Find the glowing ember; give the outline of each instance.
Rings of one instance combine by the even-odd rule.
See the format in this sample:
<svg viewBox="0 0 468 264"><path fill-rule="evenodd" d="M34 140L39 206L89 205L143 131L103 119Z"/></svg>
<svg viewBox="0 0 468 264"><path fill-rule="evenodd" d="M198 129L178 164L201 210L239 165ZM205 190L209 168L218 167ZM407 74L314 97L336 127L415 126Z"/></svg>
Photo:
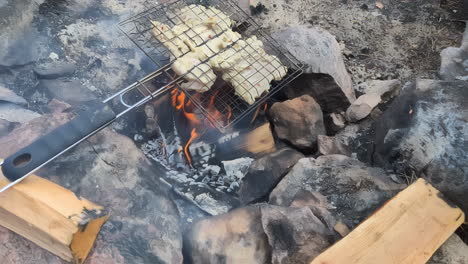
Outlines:
<svg viewBox="0 0 468 264"><path fill-rule="evenodd" d="M191 132L191 136L187 143L184 147L184 153L187 159L189 164L192 165L192 160L189 151L190 144L197 138L198 138L199 134L197 134L197 132L196 128L193 128Z"/></svg>

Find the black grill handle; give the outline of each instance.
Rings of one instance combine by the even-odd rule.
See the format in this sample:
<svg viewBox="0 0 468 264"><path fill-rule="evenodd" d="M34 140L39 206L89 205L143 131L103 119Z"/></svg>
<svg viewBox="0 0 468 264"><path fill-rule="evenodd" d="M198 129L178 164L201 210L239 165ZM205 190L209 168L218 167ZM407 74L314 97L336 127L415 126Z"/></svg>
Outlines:
<svg viewBox="0 0 468 264"><path fill-rule="evenodd" d="M100 102L94 102L86 110L79 112L75 118L36 140L32 143L4 160L2 167L2 172L6 178L13 182L22 178L48 162L52 160L62 153L101 129L107 124L111 123L116 118L116 114L112 110L107 104Z"/></svg>

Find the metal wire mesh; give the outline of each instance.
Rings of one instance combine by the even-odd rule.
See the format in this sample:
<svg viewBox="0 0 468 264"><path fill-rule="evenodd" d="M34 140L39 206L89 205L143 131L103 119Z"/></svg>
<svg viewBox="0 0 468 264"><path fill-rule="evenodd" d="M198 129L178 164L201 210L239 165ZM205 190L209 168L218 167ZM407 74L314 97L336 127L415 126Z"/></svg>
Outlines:
<svg viewBox="0 0 468 264"><path fill-rule="evenodd" d="M230 126L234 125L245 116L259 107L272 95L302 73L302 67L295 57L284 49L261 29L258 24L235 3L230 0L214 1L209 4L223 13L214 12L212 9L198 9L184 8L199 1L183 0L177 0L148 8L148 10L119 23L121 29L159 68L163 73L159 77L176 81L175 89L181 89L189 98L216 127L223 130ZM204 58L194 62L193 67L182 75L175 74L171 67L176 60L192 51L187 41L198 47L203 47ZM196 30L197 25L185 27L176 34L171 34L165 26L173 27L182 24L189 17L195 17L204 22L207 17L217 21L210 34ZM209 61L221 54L225 54L222 61L227 61L233 56L242 61L244 70L230 70L222 71L206 66ZM283 65L289 66L289 71L280 81L271 81L281 74L281 65L272 63L264 58L272 58L259 52L258 45L254 46L246 40L254 35L263 42L263 49L269 54L276 56ZM214 39L223 37L229 28L241 34L242 39L234 39L231 44L215 50L209 43ZM201 93L187 89L191 85L197 85L209 91ZM269 90L262 92L259 87L269 85ZM246 102L245 98L255 101L251 104ZM222 13L229 15L230 20L223 17ZM235 47L235 52L225 52ZM176 48L168 48L173 43Z"/></svg>

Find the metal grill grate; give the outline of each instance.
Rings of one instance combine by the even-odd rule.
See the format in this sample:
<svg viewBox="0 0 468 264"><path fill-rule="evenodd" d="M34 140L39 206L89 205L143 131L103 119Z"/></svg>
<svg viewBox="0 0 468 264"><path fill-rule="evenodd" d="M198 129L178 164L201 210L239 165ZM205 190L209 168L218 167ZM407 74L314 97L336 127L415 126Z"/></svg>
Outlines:
<svg viewBox="0 0 468 264"><path fill-rule="evenodd" d="M295 57L284 49L261 29L258 24L235 3L230 0L217 1L209 4L229 16L234 22L233 26L218 14L207 10L195 12L189 9L185 9L189 14L180 13L182 9L192 4L197 4L198 1L179 0L151 7L146 11L121 22L118 27L159 67L160 74L156 74L154 78L169 80L175 84L172 88L181 89L189 98L217 128L223 130L235 124L249 113L261 106L268 98L302 73L302 67ZM242 52L242 60L252 71L256 78L246 78L240 71L218 72L202 66L207 62L237 44L241 40L235 40L229 45L219 50L213 50L207 43L211 40L223 35L228 27L242 35L243 44L238 52ZM225 25L216 26L215 34L208 36L196 32L191 28L187 28L181 34L166 36L163 27L154 31L155 25L150 21L156 21L172 27L183 21L182 17L187 15L205 17L214 16ZM167 48L167 42L173 43L188 38L199 47L204 46L206 58L200 61L186 74L179 76L173 72L171 67L176 59L188 53L190 49L182 49L176 50L177 54ZM280 74L280 68L264 61L260 53L256 52L257 48L244 41L253 35L263 42L263 48L268 54L276 56L283 65L289 66L289 70L286 76L279 81L271 81L270 90L257 97L258 91L254 91L259 85L268 81ZM201 93L192 90L184 89L180 86L185 82L184 77L189 77L199 83L205 83L209 81L214 84L208 91ZM227 77L236 80L237 86L246 87L238 93L243 97L257 98L253 104L248 103L235 93L234 85L222 79ZM230 54L227 58L234 55ZM144 94L152 93L149 91Z"/></svg>

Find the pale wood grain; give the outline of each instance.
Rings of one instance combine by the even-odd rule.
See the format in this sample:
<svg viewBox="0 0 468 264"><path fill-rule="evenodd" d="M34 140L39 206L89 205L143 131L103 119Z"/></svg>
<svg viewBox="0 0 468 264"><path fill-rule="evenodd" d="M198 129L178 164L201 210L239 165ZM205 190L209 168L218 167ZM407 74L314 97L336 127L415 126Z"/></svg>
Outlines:
<svg viewBox="0 0 468 264"><path fill-rule="evenodd" d="M101 227L109 216L103 212L104 208L89 201L78 197L72 192L56 184L35 175L31 175L23 181L0 194L0 225L5 227L22 236L67 261L73 261L77 263L82 263L88 254ZM0 188L10 183L0 171ZM101 217L93 219L85 212L92 211Z"/></svg>
<svg viewBox="0 0 468 264"><path fill-rule="evenodd" d="M311 264L402 264L413 264L426 263L434 253L464 221L465 217L463 211L449 203L441 196L440 192L424 180L419 179L392 199L344 238L313 260Z"/></svg>

